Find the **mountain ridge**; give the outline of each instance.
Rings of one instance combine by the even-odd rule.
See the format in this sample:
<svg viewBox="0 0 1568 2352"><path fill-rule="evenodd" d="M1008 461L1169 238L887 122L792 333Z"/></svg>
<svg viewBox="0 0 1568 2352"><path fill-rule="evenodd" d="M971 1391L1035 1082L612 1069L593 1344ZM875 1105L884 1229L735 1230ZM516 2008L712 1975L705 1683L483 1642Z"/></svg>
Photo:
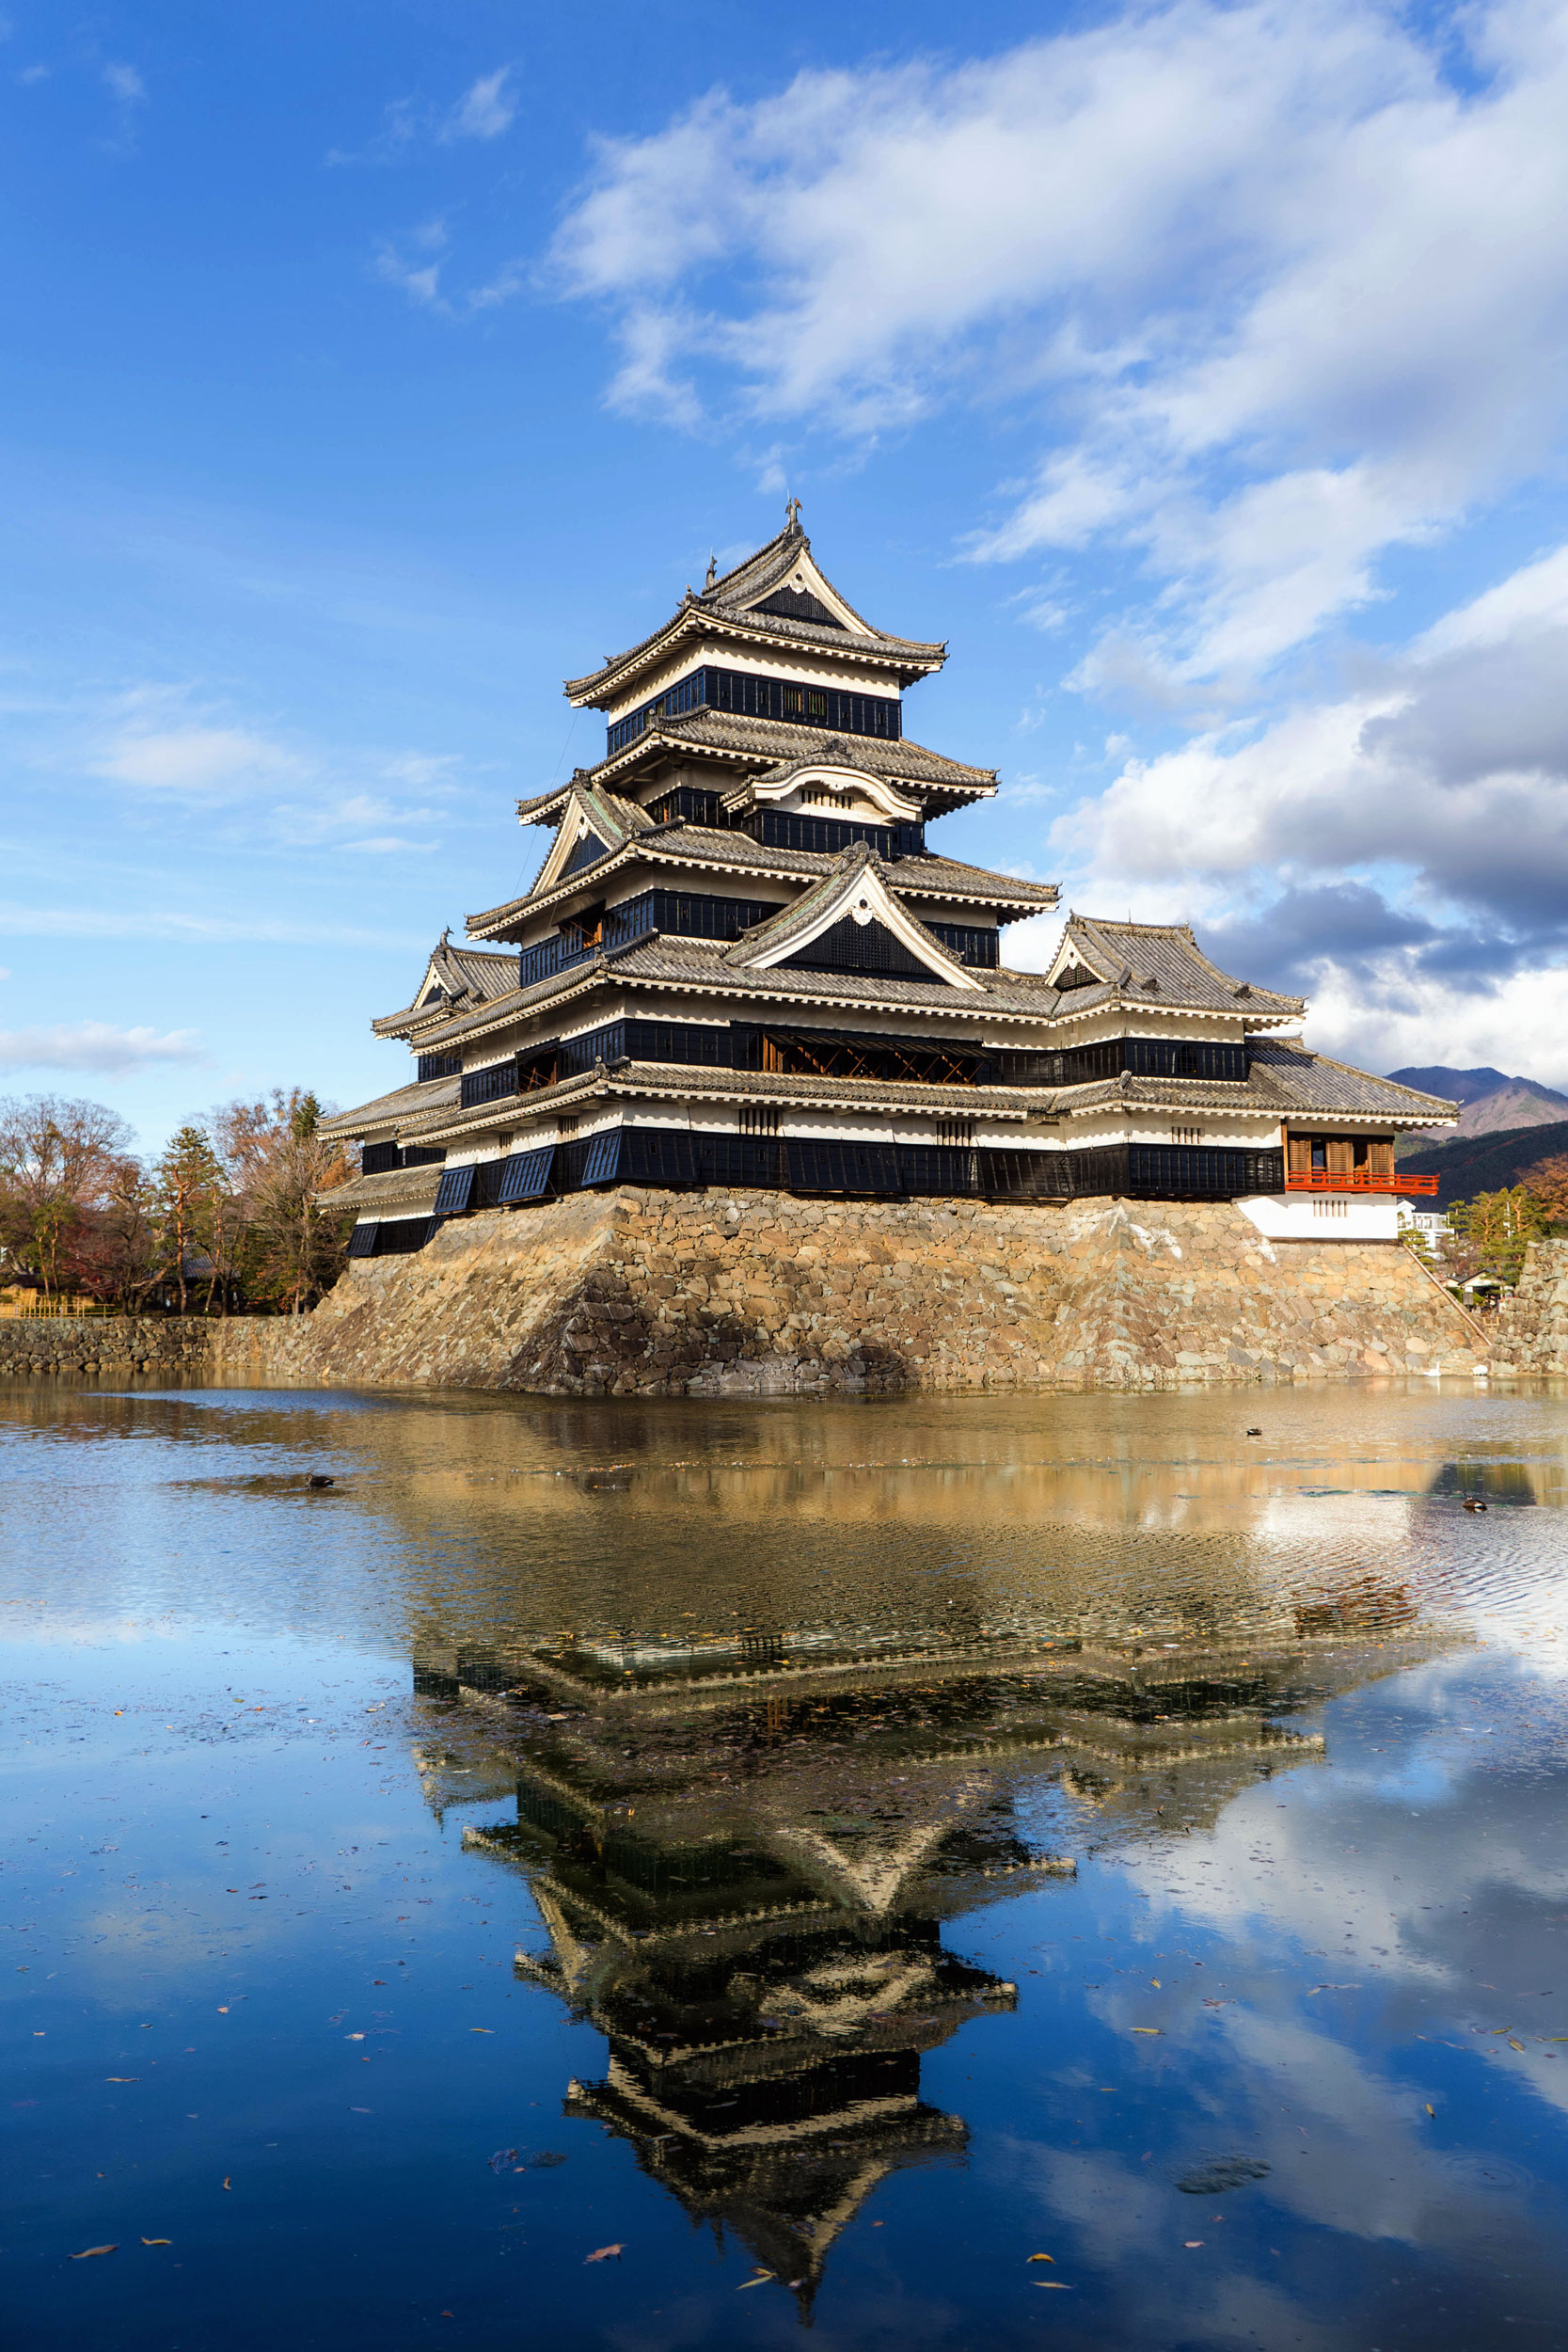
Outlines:
<svg viewBox="0 0 1568 2352"><path fill-rule="evenodd" d="M1406 1067L1386 1074L1394 1082L1457 1102L1462 1106L1456 1128L1438 1139L1408 1134L1396 1148L1396 1159L1402 1168L1417 1156L1451 1149L1471 1136L1509 1134L1530 1127L1555 1124L1568 1119L1568 1095L1528 1078L1485 1066L1465 1070L1444 1065Z"/></svg>
<svg viewBox="0 0 1568 2352"><path fill-rule="evenodd" d="M1512 1188L1538 1161L1568 1152L1568 1119L1546 1124L1530 1123L1509 1131L1490 1131L1454 1137L1443 1144L1424 1145L1399 1157L1400 1172L1435 1174L1439 1180L1435 1206L1446 1211L1455 1200L1473 1198L1476 1194ZM1429 1205L1418 1198L1414 1206Z"/></svg>

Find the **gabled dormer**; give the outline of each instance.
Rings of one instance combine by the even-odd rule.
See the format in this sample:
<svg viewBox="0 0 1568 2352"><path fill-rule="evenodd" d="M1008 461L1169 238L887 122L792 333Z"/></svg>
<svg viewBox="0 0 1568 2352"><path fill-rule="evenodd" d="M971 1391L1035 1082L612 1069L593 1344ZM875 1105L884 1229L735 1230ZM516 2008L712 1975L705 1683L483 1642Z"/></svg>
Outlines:
<svg viewBox="0 0 1568 2352"><path fill-rule="evenodd" d="M983 983L887 888L875 852L862 845L843 852L832 871L775 917L749 931L724 952L727 963L754 972L801 970L871 974L983 993Z"/></svg>
<svg viewBox="0 0 1568 2352"><path fill-rule="evenodd" d="M1081 916L1070 913L1046 977L1067 999L1064 1009L1075 1010L1081 994L1085 1008L1113 1003L1131 1010L1179 1009L1238 1015L1254 1027L1276 1026L1282 1019L1299 1017L1305 1009L1303 1000L1241 981L1220 969L1199 947L1189 925L1143 924Z"/></svg>
<svg viewBox="0 0 1568 2352"><path fill-rule="evenodd" d="M555 836L531 895L540 895L594 866L622 848L636 832L646 829L648 819L639 806L574 784L562 797Z"/></svg>
<svg viewBox="0 0 1568 2352"><path fill-rule="evenodd" d="M515 982L515 957L451 944L450 932L445 932L427 960L422 977L404 1009L373 1021L373 1033L387 1038L407 1037L458 1012L471 1009L507 992Z"/></svg>

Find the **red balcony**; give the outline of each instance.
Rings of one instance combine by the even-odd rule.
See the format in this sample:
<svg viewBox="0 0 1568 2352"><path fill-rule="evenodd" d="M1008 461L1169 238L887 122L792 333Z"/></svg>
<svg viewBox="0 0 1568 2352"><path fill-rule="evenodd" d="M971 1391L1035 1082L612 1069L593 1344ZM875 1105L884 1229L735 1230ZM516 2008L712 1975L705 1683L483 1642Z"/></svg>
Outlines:
<svg viewBox="0 0 1568 2352"><path fill-rule="evenodd" d="M1286 1171L1285 1189L1328 1194L1357 1192L1408 1196L1430 1196L1437 1193L1439 1181L1436 1174L1373 1172L1364 1167L1341 1172L1320 1168Z"/></svg>

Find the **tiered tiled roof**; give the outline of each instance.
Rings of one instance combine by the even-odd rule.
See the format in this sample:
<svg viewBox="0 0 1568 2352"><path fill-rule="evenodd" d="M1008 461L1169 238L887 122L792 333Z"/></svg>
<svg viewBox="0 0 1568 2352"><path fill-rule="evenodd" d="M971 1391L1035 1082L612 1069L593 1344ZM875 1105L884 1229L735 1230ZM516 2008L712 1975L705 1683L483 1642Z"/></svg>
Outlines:
<svg viewBox="0 0 1568 2352"><path fill-rule="evenodd" d="M815 564L809 539L793 521L768 544L697 594L688 588L673 617L633 646L607 658L597 671L565 683L566 696L578 705L603 706L626 689L641 672L670 660L683 636L772 639L830 648L843 658L895 670L909 682L941 666L946 650L943 643L908 640L880 631L865 621ZM793 575L806 584L798 610L758 611L758 606L786 595ZM835 624L808 617L814 606L845 616Z"/></svg>
<svg viewBox="0 0 1568 2352"><path fill-rule="evenodd" d="M408 1217L430 1211L442 1172L441 1165L434 1163L419 1168L392 1170L371 1176L361 1176L319 1196L320 1204L337 1213L354 1209L361 1216Z"/></svg>
<svg viewBox="0 0 1568 2352"><path fill-rule="evenodd" d="M594 891L629 865L660 866L813 882L836 871L847 851L821 852L758 844L742 833L673 821L646 829L592 868ZM1049 911L1056 901L1055 886L1032 882L944 857L925 853L882 863L880 869L885 882L899 895L988 905L1006 918ZM510 938L583 886L580 876L570 876L540 893L531 892L466 918L471 935L487 938Z"/></svg>
<svg viewBox="0 0 1568 2352"><path fill-rule="evenodd" d="M1096 1009L1107 1000L1107 992L1127 1001L1169 999L1189 1008L1300 1015L1306 1001L1240 982L1214 964L1197 946L1190 926L1121 923L1069 915L1052 977L1069 976L1064 996L1071 997L1070 1010ZM1073 974L1091 974L1090 984L1071 985Z"/></svg>
<svg viewBox="0 0 1568 2352"><path fill-rule="evenodd" d="M1110 1104L1142 1104L1168 1111L1227 1111L1277 1118L1295 1112L1334 1112L1411 1127L1452 1122L1456 1105L1307 1051L1298 1041L1258 1038L1250 1042L1248 1076L1244 1082L1181 1077L1162 1078L1125 1074L1060 1089L1052 1099L1054 1107L1067 1118L1092 1115Z"/></svg>
<svg viewBox="0 0 1568 2352"><path fill-rule="evenodd" d="M752 770L822 760L834 741L844 756L843 740L796 723L699 707L684 714L653 719L634 741L581 774L600 787L664 759L695 758ZM891 739L854 736L848 753L857 766L918 792L929 815L936 816L996 794L997 772L946 757L906 737ZM569 787L517 803L522 821L546 822Z"/></svg>
<svg viewBox="0 0 1568 2352"><path fill-rule="evenodd" d="M493 1156L519 1128L565 1146L553 1184L614 1182L615 1153L643 1152L637 1104L657 1104L649 1129L703 1128L705 1165L752 1166L752 1142L764 1132L789 1137L792 1170L809 1164L833 1188L845 1137L860 1155L843 1182L875 1182L876 1119L905 1120L898 1181L1014 1182L1016 1155L1071 1149L1101 1182L1118 1150L1125 1182L1284 1186L1285 1124L1371 1131L1450 1124L1452 1105L1308 1052L1295 1035L1302 999L1232 977L1202 951L1190 927L1070 915L1044 972L990 967L997 927L1054 908L1056 888L925 851L920 821L994 795L997 776L902 738L895 691L942 665L946 647L874 629L819 570L794 516L784 532L683 602L664 626L567 687L572 700L607 709L619 751L516 806L520 819L554 830L532 888L468 918L469 938L515 944L522 957L438 943L413 1003L373 1024L455 1074L400 1089L328 1122L328 1131ZM531 1082L576 1056L569 1042L621 1020L634 1025L596 1041L703 1060L618 1058L541 1087ZM362 1179L339 1204L375 1207L433 1193L430 1169ZM915 1148L971 1136L976 1120L990 1132L967 1173ZM743 701L793 717L742 716L717 702ZM734 1152L711 1145L732 1104ZM787 839L848 842L836 851L784 847ZM716 1067L707 1057L784 1064L768 1070ZM1117 1073L1051 1087L1075 1072ZM533 1183L532 1161L506 1180ZM556 1123L593 1108L576 1131Z"/></svg>
<svg viewBox="0 0 1568 2352"><path fill-rule="evenodd" d="M389 1136L411 1119L458 1099L459 1082L456 1076L406 1085L372 1101L322 1120L319 1131L324 1137L354 1136L373 1139Z"/></svg>
<svg viewBox="0 0 1568 2352"><path fill-rule="evenodd" d="M515 983L516 968L513 956L467 946L453 948L445 934L429 960L416 1000L401 1010L372 1021L373 1033L387 1037L405 1036L434 1010L482 1004L502 993Z"/></svg>

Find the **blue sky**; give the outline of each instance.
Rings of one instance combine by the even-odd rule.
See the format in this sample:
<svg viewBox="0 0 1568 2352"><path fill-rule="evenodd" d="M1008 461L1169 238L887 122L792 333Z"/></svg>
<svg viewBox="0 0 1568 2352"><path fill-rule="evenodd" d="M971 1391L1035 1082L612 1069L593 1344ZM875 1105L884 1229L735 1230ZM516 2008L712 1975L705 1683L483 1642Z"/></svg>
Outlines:
<svg viewBox="0 0 1568 2352"><path fill-rule="evenodd" d="M0 458L9 548L1 573L0 1089L81 1091L116 1104L151 1148L176 1120L232 1094L299 1082L349 1104L403 1077L367 1022L405 1001L435 935L527 882L545 845L510 806L599 750L601 722L565 707L559 682L644 632L706 565L771 536L794 490L824 568L881 626L952 641L948 672L910 695L911 733L1004 773L999 802L942 828L955 853L1055 880L1083 910L1185 919L1238 967L1311 994L1313 1041L1372 1065L1492 1061L1568 1087L1568 5L1513 0L1444 13L1333 5L1080 8L600 7L590 18L489 4L106 8L78 19L18 0L0 43L8 362L0 373ZM1048 930L1011 933L1014 961L1042 961Z"/></svg>

